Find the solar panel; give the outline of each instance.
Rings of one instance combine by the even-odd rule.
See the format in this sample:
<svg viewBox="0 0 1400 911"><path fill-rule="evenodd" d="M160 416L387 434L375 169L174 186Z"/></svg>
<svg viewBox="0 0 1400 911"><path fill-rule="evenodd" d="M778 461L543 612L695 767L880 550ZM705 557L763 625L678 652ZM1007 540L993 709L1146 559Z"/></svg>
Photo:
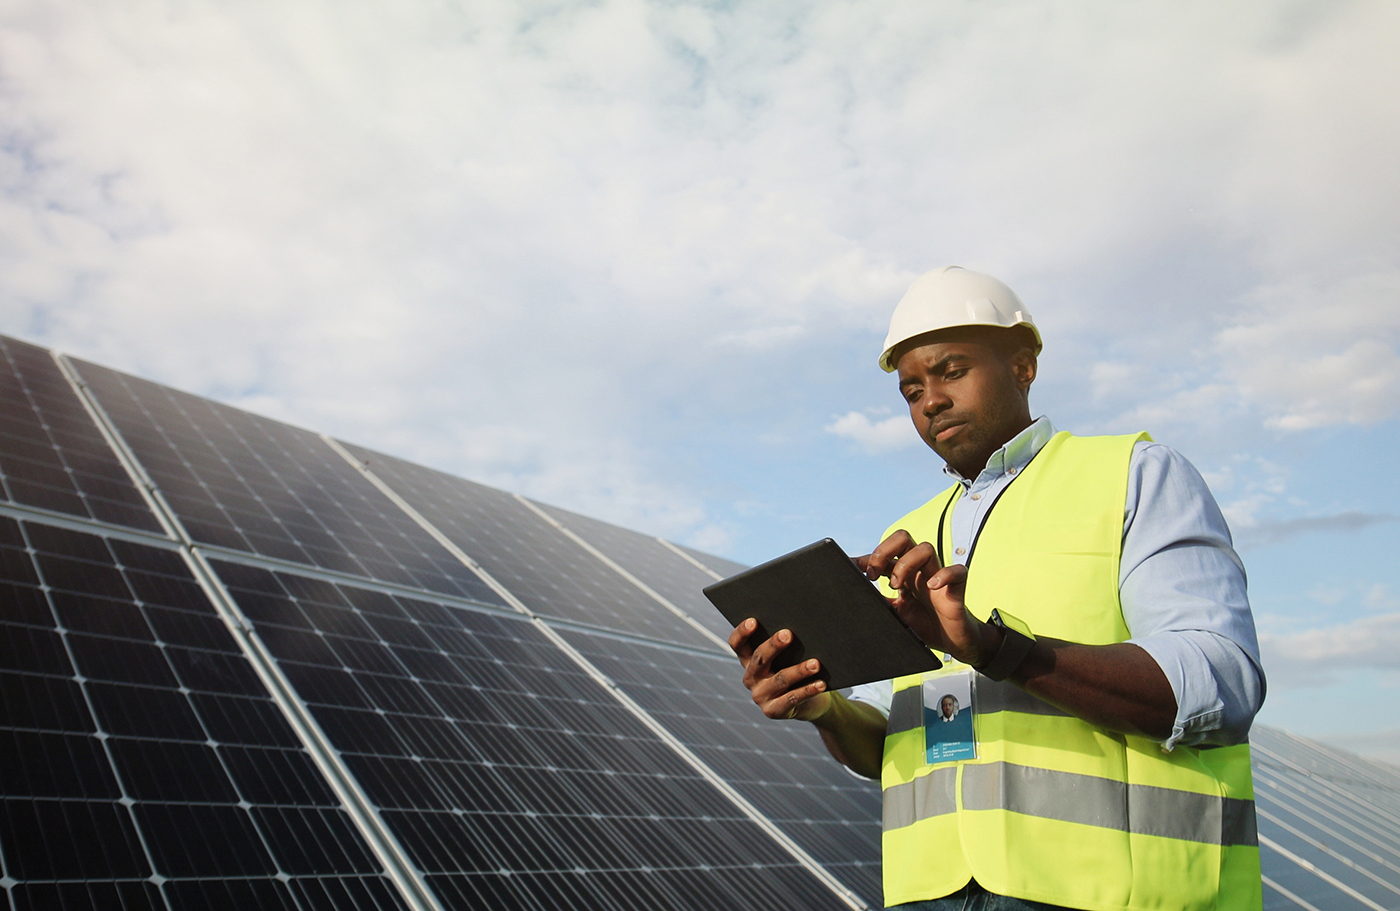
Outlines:
<svg viewBox="0 0 1400 911"><path fill-rule="evenodd" d="M47 350L0 335L0 483L4 497L14 503L156 532L162 528Z"/></svg>
<svg viewBox="0 0 1400 911"><path fill-rule="evenodd" d="M690 623L666 609L512 495L358 447L346 445L349 450L455 544L535 612L543 616L711 650L723 647Z"/></svg>
<svg viewBox="0 0 1400 911"><path fill-rule="evenodd" d="M749 899L745 888L757 873L804 896L802 907L840 907L835 897L726 800L522 615L491 613L217 560L215 570L376 809L446 906L468 908L492 904L536 908L565 906L679 908L695 907L693 895L711 895L715 907L733 907Z"/></svg>
<svg viewBox="0 0 1400 911"><path fill-rule="evenodd" d="M674 545L680 550L721 578L726 578L749 568L745 565L683 546Z"/></svg>
<svg viewBox="0 0 1400 911"><path fill-rule="evenodd" d="M870 904L879 904L879 791L834 764L809 726L765 720L738 683L738 666L719 641L729 631L697 589L741 565L357 448L376 476L372 481L318 435L85 363L76 367L174 520L200 545L255 633L235 636L193 577L55 361L41 348L0 338L0 764L0 884L12 908L422 908L416 875L444 908L734 908L771 894L798 908L843 907L841 896L783 846L794 844ZM1252 735L1266 909L1400 908L1400 770L1259 726ZM511 595L501 597L453 553L485 568ZM609 680L600 681L571 656L580 653ZM544 619L541 625L510 609L517 602Z"/></svg>
<svg viewBox="0 0 1400 911"><path fill-rule="evenodd" d="M696 565L694 558L655 538L561 509L540 504L539 508L546 512L564 527L577 534L611 560L694 619L722 640L726 640L733 629L702 593L702 589L716 580L716 574ZM727 566L729 561L711 560Z"/></svg>
<svg viewBox="0 0 1400 911"><path fill-rule="evenodd" d="M1320 908L1392 908L1400 905L1400 769L1371 762L1268 728L1257 728L1251 737L1255 768L1255 786L1263 871L1266 878L1266 908L1292 908L1306 902Z"/></svg>
<svg viewBox="0 0 1400 911"><path fill-rule="evenodd" d="M735 659L620 640L602 635L566 630L565 638L820 863L873 906L881 906L880 857L880 792L878 783L853 776L831 759L813 728L806 724L774 722L762 715L740 683L741 669Z"/></svg>
<svg viewBox="0 0 1400 911"><path fill-rule="evenodd" d="M500 598L312 433L84 362L77 367L129 447L195 542L495 604Z"/></svg>
<svg viewBox="0 0 1400 911"><path fill-rule="evenodd" d="M0 625L0 855L14 908L150 907L191 908L404 908L404 904L177 552L143 544L0 516L3 621Z"/></svg>

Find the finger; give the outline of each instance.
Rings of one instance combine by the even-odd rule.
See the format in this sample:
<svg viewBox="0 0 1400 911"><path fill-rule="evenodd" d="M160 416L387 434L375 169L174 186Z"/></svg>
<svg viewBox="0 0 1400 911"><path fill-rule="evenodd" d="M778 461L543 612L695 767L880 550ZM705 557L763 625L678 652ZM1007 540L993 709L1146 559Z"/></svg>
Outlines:
<svg viewBox="0 0 1400 911"><path fill-rule="evenodd" d="M939 569L939 563L936 552L932 545L926 542L915 546L902 555L890 573L889 580L890 587L899 590L910 587L915 580L915 575L921 572L930 575Z"/></svg>
<svg viewBox="0 0 1400 911"><path fill-rule="evenodd" d="M752 618L747 618L735 627L728 637L728 644L742 663L746 665L753 650L749 640L757 627L757 621Z"/></svg>
<svg viewBox="0 0 1400 911"><path fill-rule="evenodd" d="M780 652L788 647L792 642L792 634L790 630L780 630L753 650L750 661L750 665L760 668L766 668Z"/></svg>
<svg viewBox="0 0 1400 911"><path fill-rule="evenodd" d="M776 655L792 643L792 633L787 630L781 630L753 650L745 666L744 684L751 690L762 680L768 676L771 664Z"/></svg>
<svg viewBox="0 0 1400 911"><path fill-rule="evenodd" d="M804 662L782 669L756 680L751 690L754 700L760 704L784 698L787 693L810 684L812 676L820 670L820 663L815 659L810 659Z"/></svg>
<svg viewBox="0 0 1400 911"><path fill-rule="evenodd" d="M862 558L867 577L872 581L879 577L889 575L891 569L902 556L916 545L912 537L906 530L900 529L887 536L869 555Z"/></svg>
<svg viewBox="0 0 1400 911"><path fill-rule="evenodd" d="M816 681L798 690L791 691L783 701L787 703L787 711L781 717L788 719L796 717L805 702L813 698L825 690L826 686L824 681Z"/></svg>
<svg viewBox="0 0 1400 911"><path fill-rule="evenodd" d="M825 681L817 680L786 691L760 703L761 708L768 717L776 719L788 719L796 716L806 701L826 690Z"/></svg>
<svg viewBox="0 0 1400 911"><path fill-rule="evenodd" d="M967 567L958 563L935 571L929 577L927 583L928 590L933 591L951 587L955 588L964 584L967 577Z"/></svg>

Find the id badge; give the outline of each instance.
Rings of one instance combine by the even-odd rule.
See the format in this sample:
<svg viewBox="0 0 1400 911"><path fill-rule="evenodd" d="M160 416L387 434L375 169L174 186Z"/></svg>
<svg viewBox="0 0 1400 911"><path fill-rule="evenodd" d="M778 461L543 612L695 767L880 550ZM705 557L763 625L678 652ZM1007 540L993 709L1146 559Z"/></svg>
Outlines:
<svg viewBox="0 0 1400 911"><path fill-rule="evenodd" d="M940 676L923 683L923 712L927 762L931 764L959 760L970 760L978 758L974 732L973 671L969 670Z"/></svg>

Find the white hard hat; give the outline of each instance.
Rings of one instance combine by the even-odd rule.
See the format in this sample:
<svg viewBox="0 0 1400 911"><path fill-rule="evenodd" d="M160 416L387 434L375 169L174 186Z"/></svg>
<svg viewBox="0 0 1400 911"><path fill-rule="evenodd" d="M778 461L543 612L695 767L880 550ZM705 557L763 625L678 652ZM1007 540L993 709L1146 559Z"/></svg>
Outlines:
<svg viewBox="0 0 1400 911"><path fill-rule="evenodd" d="M884 372L893 372L892 353L898 345L916 336L942 329L962 326L1027 327L1034 336L1036 354L1041 352L1042 340L1029 312L1011 288L992 276L950 265L925 273L914 282L895 308L879 363Z"/></svg>

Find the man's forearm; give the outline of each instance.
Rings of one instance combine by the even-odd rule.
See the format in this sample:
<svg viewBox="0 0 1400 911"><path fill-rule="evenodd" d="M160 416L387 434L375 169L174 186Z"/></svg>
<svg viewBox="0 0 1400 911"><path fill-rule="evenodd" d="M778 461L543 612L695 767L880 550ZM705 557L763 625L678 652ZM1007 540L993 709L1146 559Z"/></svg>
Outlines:
<svg viewBox="0 0 1400 911"><path fill-rule="evenodd" d="M846 699L838 693L830 693L826 710L812 721L819 731L825 745L833 757L856 773L868 778L879 779L881 771L886 720L879 710L867 704Z"/></svg>
<svg viewBox="0 0 1400 911"><path fill-rule="evenodd" d="M1118 732L1140 735L1164 742L1170 737L1175 725L1177 702L1169 681L1154 659L1140 647L1129 643L1094 646L1041 637L1010 679L1028 692L1090 723Z"/></svg>

